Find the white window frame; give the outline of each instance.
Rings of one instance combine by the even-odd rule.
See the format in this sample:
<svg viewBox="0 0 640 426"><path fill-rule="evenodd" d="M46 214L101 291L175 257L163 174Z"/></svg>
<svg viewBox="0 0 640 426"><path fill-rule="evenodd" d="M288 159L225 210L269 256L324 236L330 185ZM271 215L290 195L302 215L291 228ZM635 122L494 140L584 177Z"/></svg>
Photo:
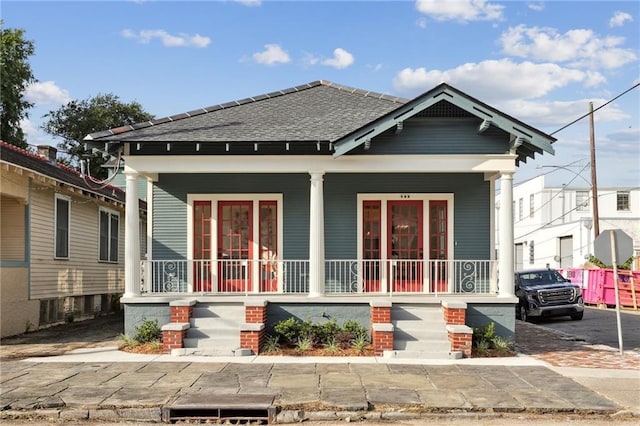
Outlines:
<svg viewBox="0 0 640 426"><path fill-rule="evenodd" d="M120 236L121 222L120 213L114 210L108 209L100 206L98 214L98 261L105 263L118 263L120 258L119 248L120 244ZM101 227L102 213L106 213L108 218L107 252L107 259L102 259L100 251L101 251ZM111 222L112 216L116 216L118 220L118 227L116 247L116 258L115 260L111 258L111 248L112 250L111 241L112 230L111 227Z"/></svg>
<svg viewBox="0 0 640 426"><path fill-rule="evenodd" d="M70 236L71 224L71 198L60 194L55 194L54 201L54 238L53 245L54 259L65 260L69 260L71 255L71 249L70 244L71 240ZM59 216L58 207L58 199L66 202L68 206L67 211L67 228L66 232L67 246L67 251L66 256L58 255L58 243L57 245L58 237L58 214Z"/></svg>
<svg viewBox="0 0 640 426"><path fill-rule="evenodd" d="M529 217L532 218L534 217L535 213L535 196L534 194L530 194L529 201Z"/></svg>
<svg viewBox="0 0 640 426"><path fill-rule="evenodd" d="M523 198L519 198L518 207L518 220L520 221L524 219L524 203Z"/></svg>
<svg viewBox="0 0 640 426"><path fill-rule="evenodd" d="M616 211L630 211L630 195L631 195L630 191L616 191ZM626 198L626 208L620 208L620 196L625 194Z"/></svg>
<svg viewBox="0 0 640 426"><path fill-rule="evenodd" d="M253 214L252 221L252 238L253 242L252 249L252 261L260 261L259 232L259 207L261 201L275 201L277 210L277 252L274 260L279 261L282 260L283 246L283 195L279 193L262 193L260 194L187 194L187 248L188 270L188 291L193 292L193 243L194 239L193 232L193 210L195 201L210 201L212 210L211 226L212 226L211 239L212 261L217 260L218 253L217 238L218 203L224 201L251 201ZM253 285L252 292L259 292L259 285L258 268L253 268L254 275L251 281ZM213 283L218 283L217 268L212 269L212 279ZM282 292L281 271L278 271L278 292ZM278 269L282 269L282 263L278 261Z"/></svg>
<svg viewBox="0 0 640 426"><path fill-rule="evenodd" d="M583 190L576 190L576 211L589 211L590 195L589 191Z"/></svg>

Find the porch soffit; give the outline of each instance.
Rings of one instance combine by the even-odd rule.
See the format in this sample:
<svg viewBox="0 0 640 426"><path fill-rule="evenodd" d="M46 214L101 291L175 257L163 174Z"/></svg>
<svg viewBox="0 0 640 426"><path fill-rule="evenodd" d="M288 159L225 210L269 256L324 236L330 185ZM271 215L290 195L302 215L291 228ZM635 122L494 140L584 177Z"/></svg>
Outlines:
<svg viewBox="0 0 640 426"><path fill-rule="evenodd" d="M501 112L453 88L444 82L430 91L414 99L335 142L335 148L333 156L337 158L370 140L374 137L395 126L412 117L442 101L450 103L504 131L511 135L517 152L519 161L526 161L527 156L532 158L537 153L547 152L554 155L554 150L551 145L556 139Z"/></svg>
<svg viewBox="0 0 640 426"><path fill-rule="evenodd" d="M477 154L475 155L401 155L387 156L353 155L334 158L328 155L322 156L262 156L258 157L244 156L179 156L174 157L162 156L135 156L125 157L125 173L137 173L154 177L162 173L307 173L312 170L320 170L326 173L488 173L515 172L515 154Z"/></svg>

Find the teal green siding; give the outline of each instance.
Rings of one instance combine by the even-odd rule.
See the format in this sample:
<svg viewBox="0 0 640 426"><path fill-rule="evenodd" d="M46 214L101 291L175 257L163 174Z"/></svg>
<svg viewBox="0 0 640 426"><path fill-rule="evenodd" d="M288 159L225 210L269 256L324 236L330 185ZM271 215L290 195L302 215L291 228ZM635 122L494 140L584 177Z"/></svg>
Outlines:
<svg viewBox="0 0 640 426"><path fill-rule="evenodd" d="M459 259L489 259L490 255L490 187L481 174L395 174L326 174L324 183L325 217L325 254L327 259L355 259L357 255L357 193L454 193L454 258ZM154 189L153 220L153 258L157 260L187 258L187 194L237 193L281 193L283 197L284 259L308 259L310 176L306 174L275 174L269 175L247 174L221 174L217 175L197 174L178 174L174 175L161 175Z"/></svg>
<svg viewBox="0 0 640 426"><path fill-rule="evenodd" d="M492 304L488 303L482 304L473 304L469 303L467 308L466 315L466 325L473 328L477 328L482 327L492 322L495 322L495 331L497 335L507 338L512 341L515 339L515 304Z"/></svg>
<svg viewBox="0 0 640 426"><path fill-rule="evenodd" d="M309 209L309 198L310 176L306 174L273 174L269 175L249 174L175 174L173 175L161 175L154 188L153 221L153 258L157 260L187 258L187 194L207 194L276 193L283 195L283 209L284 259L308 259Z"/></svg>
<svg viewBox="0 0 640 426"><path fill-rule="evenodd" d="M454 258L459 259L490 259L490 201L491 195L489 182L485 181L482 174L325 174L325 250L327 259L357 259L357 193L454 193Z"/></svg>
<svg viewBox="0 0 640 426"><path fill-rule="evenodd" d="M396 133L395 127L372 139L370 149L365 151L363 145L346 155L375 155L392 154L397 155L402 154L406 155L415 154L431 155L452 154L503 154L509 151L509 134L493 127L482 133L477 132L481 120L474 118L455 119L447 118L414 118L405 122L402 132Z"/></svg>

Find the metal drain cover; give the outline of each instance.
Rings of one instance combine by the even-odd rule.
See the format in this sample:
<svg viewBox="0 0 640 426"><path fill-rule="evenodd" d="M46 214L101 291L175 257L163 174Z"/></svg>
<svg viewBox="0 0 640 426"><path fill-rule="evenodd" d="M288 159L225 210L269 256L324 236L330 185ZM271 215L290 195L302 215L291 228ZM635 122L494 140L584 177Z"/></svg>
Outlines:
<svg viewBox="0 0 640 426"><path fill-rule="evenodd" d="M162 418L164 422L182 421L186 420L193 421L199 420L204 421L216 421L261 422L271 424L275 420L276 408L272 405L277 395L261 394L227 394L193 393L179 396L173 403L162 408Z"/></svg>

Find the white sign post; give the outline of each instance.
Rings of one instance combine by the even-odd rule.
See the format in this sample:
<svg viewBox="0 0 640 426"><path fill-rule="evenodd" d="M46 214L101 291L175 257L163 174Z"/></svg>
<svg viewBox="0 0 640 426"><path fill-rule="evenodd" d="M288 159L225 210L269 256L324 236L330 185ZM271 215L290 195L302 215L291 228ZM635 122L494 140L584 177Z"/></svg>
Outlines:
<svg viewBox="0 0 640 426"><path fill-rule="evenodd" d="M619 283L617 265L617 259L620 258L625 260L632 256L633 252L631 237L619 229L602 232L594 241L594 252L596 257L605 264L611 263L613 268L614 284L614 290L616 305L616 309L617 329L620 355L624 355L621 326L619 288Z"/></svg>

